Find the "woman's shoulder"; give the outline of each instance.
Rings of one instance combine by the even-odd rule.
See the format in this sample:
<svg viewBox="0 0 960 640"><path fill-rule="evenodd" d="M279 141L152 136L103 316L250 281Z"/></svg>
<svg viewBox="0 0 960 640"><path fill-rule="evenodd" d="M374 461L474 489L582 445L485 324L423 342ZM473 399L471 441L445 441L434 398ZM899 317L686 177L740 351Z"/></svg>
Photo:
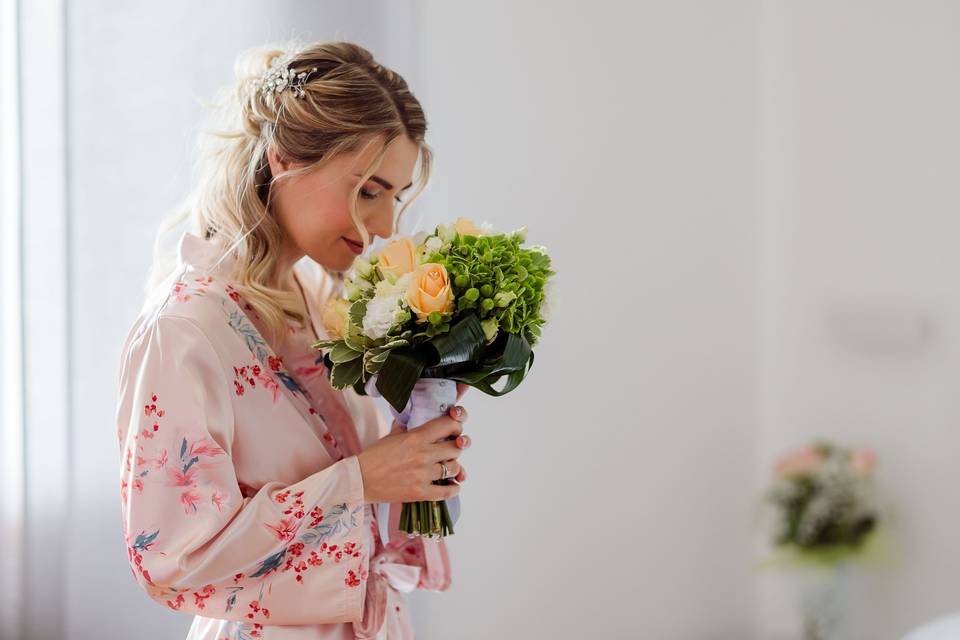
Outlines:
<svg viewBox="0 0 960 640"><path fill-rule="evenodd" d="M218 351L227 348L239 339L231 326L231 317L243 315L238 306L240 298L230 280L218 274L206 273L189 267L183 269L155 287L146 297L144 304L128 333L123 349L125 353L148 333L161 333L174 334L186 332L201 335Z"/></svg>

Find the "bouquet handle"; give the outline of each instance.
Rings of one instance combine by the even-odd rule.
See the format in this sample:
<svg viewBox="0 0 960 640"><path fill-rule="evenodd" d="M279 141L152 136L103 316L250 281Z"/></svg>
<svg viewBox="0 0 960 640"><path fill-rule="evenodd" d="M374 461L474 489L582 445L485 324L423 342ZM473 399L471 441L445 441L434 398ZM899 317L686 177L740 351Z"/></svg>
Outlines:
<svg viewBox="0 0 960 640"><path fill-rule="evenodd" d="M441 537L453 533L453 527L460 515L460 497L458 495L446 500L403 503L401 513L394 512L400 503L379 503L379 513L387 517L379 517L381 537L385 543L391 540L391 535L397 528L409 537L437 535ZM405 430L413 429L447 413L457 400L457 386L455 381L442 378L419 378L414 386L404 410L400 412L387 403L396 424ZM376 388L377 374L373 374L364 387L367 395L378 397L382 396ZM434 481L434 484L453 484L450 478Z"/></svg>

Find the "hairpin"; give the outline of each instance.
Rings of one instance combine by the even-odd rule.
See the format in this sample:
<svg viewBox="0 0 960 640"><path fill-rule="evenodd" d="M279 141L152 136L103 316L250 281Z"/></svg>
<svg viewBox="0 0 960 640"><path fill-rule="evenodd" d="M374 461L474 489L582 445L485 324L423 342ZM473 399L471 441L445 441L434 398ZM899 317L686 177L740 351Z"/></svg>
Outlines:
<svg viewBox="0 0 960 640"><path fill-rule="evenodd" d="M254 81L255 88L265 95L272 93L277 94L288 88L292 90L297 97L301 98L305 96L304 85L308 77L318 70L315 66L308 71L302 71L298 73L288 66L292 56L288 54L274 59L270 67L260 79Z"/></svg>

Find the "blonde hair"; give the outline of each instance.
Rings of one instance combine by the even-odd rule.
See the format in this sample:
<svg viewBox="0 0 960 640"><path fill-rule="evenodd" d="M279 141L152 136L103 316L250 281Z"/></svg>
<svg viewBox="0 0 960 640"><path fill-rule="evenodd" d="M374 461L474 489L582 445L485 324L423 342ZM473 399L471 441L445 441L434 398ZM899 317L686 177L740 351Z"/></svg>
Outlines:
<svg viewBox="0 0 960 640"><path fill-rule="evenodd" d="M296 44L258 47L242 52L235 65L235 83L223 90L211 110L212 127L202 130L198 142L195 187L180 206L163 222L154 242L154 262L147 284L148 293L176 278L175 267L160 248L163 235L189 217L193 234L223 243L226 249L220 260L232 255L236 258L231 275L234 284L272 332L272 340L281 341L287 336L287 317L306 322L298 295L269 286L279 256L282 234L276 219L270 213L271 187L275 182L311 172L343 153L350 153L382 140L382 147L350 195L350 213L367 250L370 238L358 212L359 190L379 166L389 144L404 134L419 147L419 173L414 190L394 219L394 234L401 216L423 191L431 175L433 152L425 142L426 120L420 104L400 75L376 62L369 50L351 42L319 42L303 46ZM304 97L297 97L292 90L260 93L255 86L276 58L289 56L289 68L298 73L316 68L303 85ZM266 152L272 146L281 157L307 165L272 176ZM342 273L322 268L342 286Z"/></svg>

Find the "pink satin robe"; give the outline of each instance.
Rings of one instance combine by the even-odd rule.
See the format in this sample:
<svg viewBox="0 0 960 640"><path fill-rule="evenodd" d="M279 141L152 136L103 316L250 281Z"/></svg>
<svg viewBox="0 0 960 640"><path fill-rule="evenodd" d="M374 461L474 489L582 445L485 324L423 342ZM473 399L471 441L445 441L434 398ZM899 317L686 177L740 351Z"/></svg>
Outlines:
<svg viewBox="0 0 960 640"><path fill-rule="evenodd" d="M148 299L123 345L117 413L123 525L130 565L139 586L164 607L195 615L187 640L409 639L415 636L402 592L416 588L442 592L450 586L450 569L445 541L393 535L385 547L379 532L376 504L366 503L357 453L390 431L371 397L333 389L310 342L327 337L320 321L323 301L334 292L333 280L314 263L298 263L294 272L311 314L313 333L291 320L287 342L276 352L264 339L264 325L228 280L231 258L216 266L221 246L185 232L178 247L179 269L174 283Z"/></svg>

